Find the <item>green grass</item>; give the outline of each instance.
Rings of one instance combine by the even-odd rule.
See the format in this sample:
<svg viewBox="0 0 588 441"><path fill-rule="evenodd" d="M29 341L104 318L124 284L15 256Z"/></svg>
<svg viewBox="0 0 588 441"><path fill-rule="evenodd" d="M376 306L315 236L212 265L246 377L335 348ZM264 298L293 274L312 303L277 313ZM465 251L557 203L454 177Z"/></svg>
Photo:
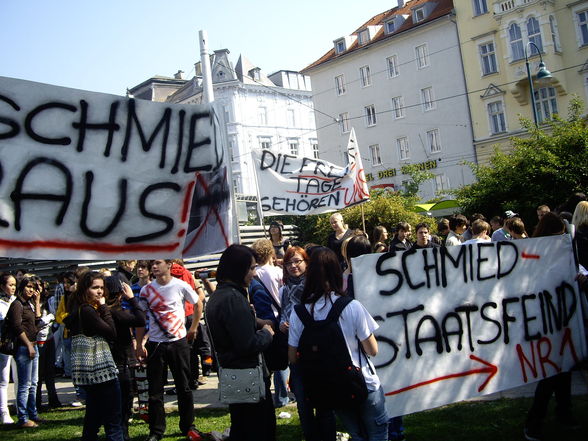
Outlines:
<svg viewBox="0 0 588 441"><path fill-rule="evenodd" d="M408 441L518 441L523 439L522 430L525 415L531 404L531 398L503 399L494 401L464 402L406 416L404 422ZM61 409L42 414L46 422L36 429L18 429L2 426L0 437L1 441L67 441L80 439L84 410ZM553 402L544 426L546 440L569 441L585 441L588 433L588 421L585 417L588 413L588 396L573 396L574 414L580 420L581 428L576 430L565 430L559 427L553 416ZM214 430L221 432L230 425L229 411L220 409L200 410L196 411L196 424L200 430L207 432ZM291 406L287 410L294 415L288 420L278 419L277 441L298 441L302 439L298 418L295 407ZM179 432L177 412L170 412L167 417L167 433L163 440L185 440ZM129 428L133 441L144 440L148 434L148 425L135 419Z"/></svg>

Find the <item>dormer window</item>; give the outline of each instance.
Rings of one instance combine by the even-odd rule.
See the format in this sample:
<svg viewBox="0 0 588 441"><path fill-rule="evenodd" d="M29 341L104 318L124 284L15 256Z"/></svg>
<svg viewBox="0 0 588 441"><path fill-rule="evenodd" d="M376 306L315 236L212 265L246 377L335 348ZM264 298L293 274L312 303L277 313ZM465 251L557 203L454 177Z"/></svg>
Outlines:
<svg viewBox="0 0 588 441"><path fill-rule="evenodd" d="M253 80L258 81L260 80L260 68L256 67L257 68L254 68L249 71L249 75Z"/></svg>
<svg viewBox="0 0 588 441"><path fill-rule="evenodd" d="M340 39L335 42L335 50L337 54L341 54L341 53L345 52L346 48L346 44L344 39Z"/></svg>
<svg viewBox="0 0 588 441"><path fill-rule="evenodd" d="M394 32L395 30L395 23L394 19L390 20L385 23L385 32L386 34L390 34Z"/></svg>
<svg viewBox="0 0 588 441"><path fill-rule="evenodd" d="M416 9L413 12L413 21L416 23L423 21L425 18L425 8L423 7Z"/></svg>
<svg viewBox="0 0 588 441"><path fill-rule="evenodd" d="M358 43L360 46L368 43L370 38L368 29L363 29L365 30L360 31L358 35Z"/></svg>

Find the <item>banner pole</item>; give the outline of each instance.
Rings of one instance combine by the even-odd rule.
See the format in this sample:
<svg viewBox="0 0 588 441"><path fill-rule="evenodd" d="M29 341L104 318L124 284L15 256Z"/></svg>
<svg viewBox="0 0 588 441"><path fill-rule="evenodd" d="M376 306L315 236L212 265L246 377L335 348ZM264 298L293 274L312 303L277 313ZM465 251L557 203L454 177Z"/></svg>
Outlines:
<svg viewBox="0 0 588 441"><path fill-rule="evenodd" d="M250 151L250 154L253 167L255 184L256 188L257 196L257 207L264 236L265 239L269 235L267 234L264 222L264 217L261 204L261 199L258 178L257 171L257 167L254 156L252 151Z"/></svg>
<svg viewBox="0 0 588 441"><path fill-rule="evenodd" d="M366 228L365 225L365 220L364 209L363 204L360 205L361 209L361 215L362 219L363 231L367 234Z"/></svg>

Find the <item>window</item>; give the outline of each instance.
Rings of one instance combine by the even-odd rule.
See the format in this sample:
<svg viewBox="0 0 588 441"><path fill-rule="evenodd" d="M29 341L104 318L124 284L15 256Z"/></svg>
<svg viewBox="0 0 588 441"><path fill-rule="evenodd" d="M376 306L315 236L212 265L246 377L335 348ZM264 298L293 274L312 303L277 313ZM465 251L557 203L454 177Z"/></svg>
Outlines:
<svg viewBox="0 0 588 441"><path fill-rule="evenodd" d="M358 35L358 44L360 45L364 45L369 42L369 30L367 29L360 31Z"/></svg>
<svg viewBox="0 0 588 441"><path fill-rule="evenodd" d="M375 106L373 105L369 105L364 108L365 112L366 125L369 127L371 126L375 126L376 124L376 115Z"/></svg>
<svg viewBox="0 0 588 441"><path fill-rule="evenodd" d="M382 161L380 155L380 151L379 144L373 144L375 145L370 145L369 148L371 156L372 166L382 165Z"/></svg>
<svg viewBox="0 0 588 441"><path fill-rule="evenodd" d="M493 42L489 42L479 45L479 50L481 59L482 71L483 75L487 75L498 72L494 43Z"/></svg>
<svg viewBox="0 0 588 441"><path fill-rule="evenodd" d="M545 87L534 91L535 100L538 119L540 123L544 122L546 120L551 119L553 115L558 113L556 94L555 88L551 87Z"/></svg>
<svg viewBox="0 0 588 441"><path fill-rule="evenodd" d="M447 178L444 174L440 174L435 176L435 180L436 190L437 192L449 189L449 183Z"/></svg>
<svg viewBox="0 0 588 441"><path fill-rule="evenodd" d="M504 114L503 106L501 100L496 102L492 102L487 105L488 114L490 123L490 128L491 134L495 134L502 133L506 131L505 115Z"/></svg>
<svg viewBox="0 0 588 441"><path fill-rule="evenodd" d="M393 33L395 30L395 24L394 20L390 20L385 23L385 33L388 34Z"/></svg>
<svg viewBox="0 0 588 441"><path fill-rule="evenodd" d="M420 7L422 8L415 9L413 13L413 19L415 23L417 23L423 21L425 18L425 9L424 7Z"/></svg>
<svg viewBox="0 0 588 441"><path fill-rule="evenodd" d="M260 148L266 150L270 150L271 148L272 143L271 141L271 137L259 137Z"/></svg>
<svg viewBox="0 0 588 441"><path fill-rule="evenodd" d="M337 95L341 95L345 94L346 90L345 84L344 75L340 75L335 77L335 79Z"/></svg>
<svg viewBox="0 0 588 441"><path fill-rule="evenodd" d="M350 131L349 122L349 116L347 112L339 114L339 121L341 129L341 133L346 133Z"/></svg>
<svg viewBox="0 0 588 441"><path fill-rule="evenodd" d="M426 44L422 44L424 45L417 46L415 49L416 55L417 67L418 69L422 69L428 66L429 64L429 58L427 46Z"/></svg>
<svg viewBox="0 0 588 441"><path fill-rule="evenodd" d="M371 85L371 81L370 70L369 66L364 66L360 68L360 79L362 87L366 87Z"/></svg>
<svg viewBox="0 0 588 441"><path fill-rule="evenodd" d="M487 4L487 0L473 0L473 4L474 16L476 16L484 14L488 12Z"/></svg>
<svg viewBox="0 0 588 441"><path fill-rule="evenodd" d="M524 49L520 27L516 23L512 23L509 28L509 41L511 50L511 54L512 60L519 60L524 58Z"/></svg>
<svg viewBox="0 0 588 441"><path fill-rule="evenodd" d="M531 16L527 21L527 33L529 42L533 43L539 48L539 52L543 52L542 40L541 35L539 23L537 19ZM530 55L537 55L538 53L537 49L534 45L529 45L531 49Z"/></svg>
<svg viewBox="0 0 588 441"><path fill-rule="evenodd" d="M386 59L387 61L388 76L391 78L395 77L399 75L398 66L398 59L397 55L392 55Z"/></svg>
<svg viewBox="0 0 588 441"><path fill-rule="evenodd" d="M319 149L318 140L316 139L310 139L311 148L314 160L315 159L319 159Z"/></svg>
<svg viewBox="0 0 588 441"><path fill-rule="evenodd" d="M398 96L400 97L396 97L392 98L392 106L393 114L395 119L404 118L405 114L404 113L404 101L402 96Z"/></svg>
<svg viewBox="0 0 588 441"><path fill-rule="evenodd" d="M346 50L346 46L344 38L335 42L335 50L338 55Z"/></svg>
<svg viewBox="0 0 588 441"><path fill-rule="evenodd" d="M299 141L296 139L292 139L288 140L290 154L294 156L298 156L299 148Z"/></svg>
<svg viewBox="0 0 588 441"><path fill-rule="evenodd" d="M437 153L441 151L441 147L439 135L439 130L437 129L432 129L434 130L427 131L427 136L428 144L430 149L430 153Z"/></svg>
<svg viewBox="0 0 588 441"><path fill-rule="evenodd" d="M434 109L435 105L432 87L429 87L421 89L421 100L423 108L423 111L429 111Z"/></svg>
<svg viewBox="0 0 588 441"><path fill-rule="evenodd" d="M588 44L588 10L583 10L585 11L577 12L576 14L578 30L579 38L579 42L581 46Z"/></svg>
<svg viewBox="0 0 588 441"><path fill-rule="evenodd" d="M561 52L561 46L560 44L558 30L556 21L554 16L550 16L549 19L551 36L554 47L555 52Z"/></svg>
<svg viewBox="0 0 588 441"><path fill-rule="evenodd" d="M258 110L258 121L259 125L267 125L267 108L265 107L259 107Z"/></svg>
<svg viewBox="0 0 588 441"><path fill-rule="evenodd" d="M398 145L399 156L400 160L405 160L409 159L410 154L409 150L408 139L407 137L402 137L397 139L397 147Z"/></svg>
<svg viewBox="0 0 588 441"><path fill-rule="evenodd" d="M287 109L287 121L288 127L295 127L296 125L295 117L295 113L294 109Z"/></svg>

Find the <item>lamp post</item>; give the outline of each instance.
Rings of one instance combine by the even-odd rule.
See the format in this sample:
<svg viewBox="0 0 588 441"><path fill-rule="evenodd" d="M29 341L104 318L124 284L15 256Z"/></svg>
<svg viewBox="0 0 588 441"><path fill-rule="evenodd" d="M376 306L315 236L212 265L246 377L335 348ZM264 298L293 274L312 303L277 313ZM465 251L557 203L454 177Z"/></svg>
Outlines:
<svg viewBox="0 0 588 441"><path fill-rule="evenodd" d="M538 67L538 71L536 75L538 81L552 77L551 73L546 69L545 64L542 59L541 51L537 45L533 42L529 41L524 49L526 68L531 98L531 103L535 125L537 128L539 124L535 98L534 93L534 89L532 77L531 75L527 49L530 45L534 46L536 50L540 57L540 62Z"/></svg>

